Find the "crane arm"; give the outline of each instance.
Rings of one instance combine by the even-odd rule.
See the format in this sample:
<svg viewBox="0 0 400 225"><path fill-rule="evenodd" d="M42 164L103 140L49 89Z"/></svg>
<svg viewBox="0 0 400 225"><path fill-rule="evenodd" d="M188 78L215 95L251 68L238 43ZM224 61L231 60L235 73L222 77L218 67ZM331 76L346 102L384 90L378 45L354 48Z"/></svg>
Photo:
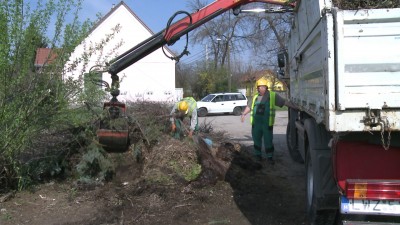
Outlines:
<svg viewBox="0 0 400 225"><path fill-rule="evenodd" d="M97 135L99 142L106 151L115 152L123 152L129 150L129 125L127 117L125 116L126 108L125 104L118 101L117 97L120 93L119 88L119 78L118 73L156 50L166 44L171 45L181 37L196 28L230 9L239 9L239 6L245 4L252 2L260 2L284 5L288 5L290 0L215 0L214 2L196 12L191 14L181 11L176 13L184 13L188 16L170 25L175 16L171 17L165 30L155 34L111 61L107 70L111 75L112 82L110 88L110 92L112 99L108 102L104 103L104 109L107 113L105 118L100 121L99 129L97 131ZM117 128L109 125L116 123L120 126ZM233 10L237 12L241 10Z"/></svg>
<svg viewBox="0 0 400 225"><path fill-rule="evenodd" d="M189 32L227 11L245 4L256 2L284 5L295 7L295 3L289 3L294 1L292 0L218 0L191 14L171 25L135 46L111 61L108 71L111 75L116 75L123 70L158 49L164 45L171 45L177 41L182 36L189 33Z"/></svg>

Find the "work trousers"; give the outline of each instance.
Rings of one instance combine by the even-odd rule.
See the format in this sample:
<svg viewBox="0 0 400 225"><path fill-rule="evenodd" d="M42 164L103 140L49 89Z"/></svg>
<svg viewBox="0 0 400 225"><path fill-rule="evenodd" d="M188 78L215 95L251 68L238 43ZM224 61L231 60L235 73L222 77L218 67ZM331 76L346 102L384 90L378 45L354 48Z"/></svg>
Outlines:
<svg viewBox="0 0 400 225"><path fill-rule="evenodd" d="M272 157L274 152L273 139L273 124L271 127L269 124L269 118L270 112L269 105L269 101L264 102L259 102L255 103L253 111L252 135L254 145L254 156L262 156L262 145L264 141L265 152L267 157Z"/></svg>
<svg viewBox="0 0 400 225"><path fill-rule="evenodd" d="M268 126L264 124L266 123L258 123L260 124L255 123L252 127L252 136L254 144L254 155L257 156L262 156L262 145L264 141L265 152L267 157L272 157L274 152L273 139L273 126Z"/></svg>

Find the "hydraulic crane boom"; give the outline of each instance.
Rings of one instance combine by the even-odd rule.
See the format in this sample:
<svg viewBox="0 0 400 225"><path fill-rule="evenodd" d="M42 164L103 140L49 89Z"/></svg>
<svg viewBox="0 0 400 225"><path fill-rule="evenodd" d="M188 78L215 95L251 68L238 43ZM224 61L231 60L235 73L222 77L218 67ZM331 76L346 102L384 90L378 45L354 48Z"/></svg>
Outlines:
<svg viewBox="0 0 400 225"><path fill-rule="evenodd" d="M164 45L171 45L176 42L179 38L205 23L230 9L236 8L242 5L254 2L268 3L272 4L283 5L294 7L296 3L289 3L295 1L287 0L216 0L198 11L184 18L169 26L165 29L155 34L111 61L108 71L111 75L115 75L136 62L158 49Z"/></svg>
<svg viewBox="0 0 400 225"><path fill-rule="evenodd" d="M107 151L114 152L120 152L128 150L129 146L129 127L126 112L126 108L125 104L118 101L117 97L120 93L119 88L119 78L117 74L129 66L135 63L146 56L165 45L171 45L177 41L181 36L186 35L191 31L214 18L230 9L238 9L242 5L253 2L269 3L293 7L296 5L290 2L294 0L217 0L196 12L190 14L179 10L169 21L166 28L150 37L111 61L107 70L111 75L112 82L110 92L113 98L108 102L104 103L104 110L109 115L105 119L101 120L97 134L99 141ZM180 13L184 13L188 16L171 25L174 16ZM186 53L186 48L185 50L179 57Z"/></svg>

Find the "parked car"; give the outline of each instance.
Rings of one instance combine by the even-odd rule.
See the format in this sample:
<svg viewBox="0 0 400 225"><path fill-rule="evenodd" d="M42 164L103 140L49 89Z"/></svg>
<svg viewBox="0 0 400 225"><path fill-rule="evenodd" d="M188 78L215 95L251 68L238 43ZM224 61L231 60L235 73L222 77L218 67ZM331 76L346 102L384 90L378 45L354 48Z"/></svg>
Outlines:
<svg viewBox="0 0 400 225"><path fill-rule="evenodd" d="M247 100L246 96L241 93L215 93L205 96L204 98L197 102L197 109L199 117L203 117L207 115L213 113L232 113L237 116L240 115L245 108L247 104Z"/></svg>

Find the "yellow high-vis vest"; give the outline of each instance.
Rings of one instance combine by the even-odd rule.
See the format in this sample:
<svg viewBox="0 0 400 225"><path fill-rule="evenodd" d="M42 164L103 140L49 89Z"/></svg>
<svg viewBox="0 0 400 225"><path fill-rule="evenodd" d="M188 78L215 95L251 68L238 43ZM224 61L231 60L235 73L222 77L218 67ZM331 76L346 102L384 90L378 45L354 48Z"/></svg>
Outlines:
<svg viewBox="0 0 400 225"><path fill-rule="evenodd" d="M275 121L275 97L276 93L272 91L269 91L270 95L269 105L270 110L269 117L269 126L273 126ZM250 119L252 125L253 123L253 112L254 106L258 96L260 95L256 94L253 98L252 100L251 111L251 115Z"/></svg>
<svg viewBox="0 0 400 225"><path fill-rule="evenodd" d="M182 99L178 102L176 103L176 107L178 110L178 105L180 101L185 101L189 104L188 112L187 116L191 116L194 110L197 110L197 104L196 100L192 97L186 97Z"/></svg>

